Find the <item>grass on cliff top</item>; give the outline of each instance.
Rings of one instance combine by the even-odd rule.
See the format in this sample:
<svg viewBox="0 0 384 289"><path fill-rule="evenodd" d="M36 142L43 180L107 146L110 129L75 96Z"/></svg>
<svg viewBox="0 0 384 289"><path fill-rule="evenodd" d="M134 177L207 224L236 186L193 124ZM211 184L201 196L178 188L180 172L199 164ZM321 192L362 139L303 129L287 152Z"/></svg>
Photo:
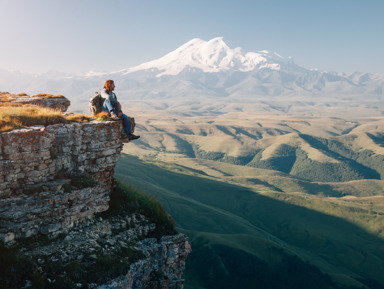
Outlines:
<svg viewBox="0 0 384 289"><path fill-rule="evenodd" d="M61 112L46 108L28 107L12 107L5 109L0 109L0 131L5 132L9 131L13 129L21 128L36 125L48 125L60 123L68 123L69 121L65 119Z"/></svg>
<svg viewBox="0 0 384 289"><path fill-rule="evenodd" d="M69 114L64 116L62 112L48 108L31 106L19 106L19 104L11 105L6 105L11 103L2 103L0 97L0 132L6 132L35 125L44 125L44 126L63 123L80 122L88 122L92 120L103 121L107 121L111 119L106 112L102 112L94 116L88 116L81 114ZM60 96L51 96L55 98Z"/></svg>
<svg viewBox="0 0 384 289"><path fill-rule="evenodd" d="M33 95L33 97L48 98L64 98L64 96L62 95L55 95L44 93L39 93L35 95Z"/></svg>
<svg viewBox="0 0 384 289"><path fill-rule="evenodd" d="M36 125L44 125L44 126L63 123L80 122L89 122L91 118L80 114L73 114L68 116L64 116L62 112L47 108L39 107L13 107L1 108L0 106L0 132L8 132L12 130L31 126Z"/></svg>
<svg viewBox="0 0 384 289"><path fill-rule="evenodd" d="M97 113L99 114L94 115L95 119L99 121L106 121L110 120L110 118L107 112L101 111L103 112Z"/></svg>
<svg viewBox="0 0 384 289"><path fill-rule="evenodd" d="M4 92L0 92L0 99L6 99L18 97L29 97L48 98L64 98L64 96L60 94L56 95L45 93L39 93L32 96L30 96L24 92L15 94L14 93Z"/></svg>

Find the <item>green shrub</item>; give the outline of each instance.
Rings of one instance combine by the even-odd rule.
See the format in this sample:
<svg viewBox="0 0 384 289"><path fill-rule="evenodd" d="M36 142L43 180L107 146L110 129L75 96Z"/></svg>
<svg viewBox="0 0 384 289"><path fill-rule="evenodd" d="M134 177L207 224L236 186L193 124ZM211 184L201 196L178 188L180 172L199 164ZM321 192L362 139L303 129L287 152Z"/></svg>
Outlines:
<svg viewBox="0 0 384 289"><path fill-rule="evenodd" d="M85 174L81 174L77 175L73 175L71 178L71 180L70 185L75 188L77 189L81 189L95 186L97 183L89 176Z"/></svg>
<svg viewBox="0 0 384 289"><path fill-rule="evenodd" d="M75 189L77 189L77 190L95 186L98 182L94 181L92 177L86 174L72 174L70 173L66 170L62 170L57 173L56 178L57 179L70 179L70 180L69 184L65 184L63 185L64 189L65 192L69 192Z"/></svg>
<svg viewBox="0 0 384 289"><path fill-rule="evenodd" d="M173 235L177 233L174 226L174 222L166 212L158 200L153 197L135 189L134 188L119 181L115 189L112 191L111 196L110 207L108 211L101 214L106 217L117 215L129 215L134 213L138 213L144 215L151 222L156 224L156 228L152 234L153 237L159 238L165 235Z"/></svg>
<svg viewBox="0 0 384 289"><path fill-rule="evenodd" d="M25 280L32 280L35 273L35 267L30 259L30 258L18 256L16 248L10 248L0 242L0 288L5 289L18 288L22 288L25 284L24 285Z"/></svg>

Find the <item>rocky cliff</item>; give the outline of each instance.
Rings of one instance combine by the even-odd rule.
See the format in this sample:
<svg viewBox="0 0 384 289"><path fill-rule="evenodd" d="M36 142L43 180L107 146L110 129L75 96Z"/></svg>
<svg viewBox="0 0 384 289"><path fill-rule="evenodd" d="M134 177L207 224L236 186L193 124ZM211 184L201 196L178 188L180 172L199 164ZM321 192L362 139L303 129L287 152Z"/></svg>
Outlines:
<svg viewBox="0 0 384 289"><path fill-rule="evenodd" d="M166 235L160 232L156 221L148 217L134 201L136 211L110 213L109 207L115 186L114 169L119 158L123 143L121 139L122 125L120 121L94 121L83 123L57 124L46 126L36 126L0 133L0 235L2 255L2 264L10 263L0 275L0 288L11 288L17 284L23 287L54 288L183 288L181 276L185 267L185 260L191 249L187 237L181 234ZM30 274L20 269L21 264L29 264ZM63 97L59 97L56 109L62 110ZM49 98L51 106L55 98Z"/></svg>
<svg viewBox="0 0 384 289"><path fill-rule="evenodd" d="M76 223L95 214L108 209L109 193L112 187L114 168L118 160L122 145L119 137L121 130L119 122L93 122L81 124L60 124L44 127L34 127L18 130L0 134L0 174L1 220L0 237L5 241L11 241L15 238L28 237L41 233L59 233L71 227ZM70 184L73 176L89 175L99 185L77 189L71 188Z"/></svg>

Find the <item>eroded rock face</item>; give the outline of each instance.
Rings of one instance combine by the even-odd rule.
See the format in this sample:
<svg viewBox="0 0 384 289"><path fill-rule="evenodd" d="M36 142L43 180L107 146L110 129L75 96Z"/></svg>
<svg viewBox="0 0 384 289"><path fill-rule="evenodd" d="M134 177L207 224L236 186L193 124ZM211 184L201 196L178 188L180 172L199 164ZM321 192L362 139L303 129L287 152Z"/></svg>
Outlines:
<svg viewBox="0 0 384 289"><path fill-rule="evenodd" d="M41 233L58 233L75 223L108 209L109 194L113 184L114 169L122 149L121 134L122 126L120 122L93 122L89 123L59 124L45 127L32 127L0 134L0 239L7 242L20 237L28 237ZM88 175L99 184L96 188L87 188L79 190L68 190L68 174L77 174Z"/></svg>
<svg viewBox="0 0 384 289"><path fill-rule="evenodd" d="M172 236L164 236L158 242L155 238L146 239L138 243L136 248L144 253L146 257L131 265L127 274L111 281L106 284L97 287L97 289L144 289L148 288L155 289L179 289L183 288L184 281L181 277L185 267L185 261L187 256L191 251L191 247L186 236L182 234Z"/></svg>
<svg viewBox="0 0 384 289"><path fill-rule="evenodd" d="M87 123L59 124L45 127L40 126L17 130L0 134L0 198L15 192L24 190L25 186L35 185L54 180L59 174L67 171L73 173L85 173L91 175L95 180L108 186L111 184L115 165L119 158L122 149L121 134L122 126L120 122L94 122Z"/></svg>
<svg viewBox="0 0 384 289"><path fill-rule="evenodd" d="M42 234L57 234L62 233L77 224L87 219L92 217L97 213L102 212L108 209L109 193L104 186L100 185L80 190L72 190L68 192L64 191L63 185L69 183L69 180L59 180L44 184L43 185L40 192L34 192L30 195L24 194L15 195L0 201L1 206L0 233L0 237L2 241L7 243L20 238L25 238Z"/></svg>
<svg viewBox="0 0 384 289"><path fill-rule="evenodd" d="M71 229L63 236L55 238L47 245L37 243L26 251L26 255L33 260L33 266L37 267L41 274L54 283L58 278L72 280L66 283L67 288L72 282L77 288L118 289L179 289L183 288L184 281L181 277L185 267L185 260L191 249L188 238L182 234L162 237L159 241L155 238L146 238L156 229L156 224L149 222L143 215L137 214L122 216L117 216L110 218L97 217ZM101 270L98 274L88 277L88 282L84 283L84 277L80 278L76 275L91 275L95 273L92 267L99 263L100 258L114 259L113 263L108 265L108 269L113 266L114 270ZM80 272L73 272L57 269L57 264L61 264L61 268L71 268L75 265ZM119 270L125 273L116 274Z"/></svg>

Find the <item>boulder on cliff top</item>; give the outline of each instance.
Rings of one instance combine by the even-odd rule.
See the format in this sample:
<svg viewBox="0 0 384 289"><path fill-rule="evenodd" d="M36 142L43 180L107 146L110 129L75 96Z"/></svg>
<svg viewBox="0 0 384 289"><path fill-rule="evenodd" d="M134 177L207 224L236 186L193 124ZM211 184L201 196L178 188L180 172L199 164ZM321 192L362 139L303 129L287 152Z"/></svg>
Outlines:
<svg viewBox="0 0 384 289"><path fill-rule="evenodd" d="M12 94L8 92L0 92L0 107L5 106L25 106L25 105L46 107L63 112L67 111L68 107L70 106L70 102L67 98L62 95L56 95L41 93L32 96L25 94L27 93Z"/></svg>

